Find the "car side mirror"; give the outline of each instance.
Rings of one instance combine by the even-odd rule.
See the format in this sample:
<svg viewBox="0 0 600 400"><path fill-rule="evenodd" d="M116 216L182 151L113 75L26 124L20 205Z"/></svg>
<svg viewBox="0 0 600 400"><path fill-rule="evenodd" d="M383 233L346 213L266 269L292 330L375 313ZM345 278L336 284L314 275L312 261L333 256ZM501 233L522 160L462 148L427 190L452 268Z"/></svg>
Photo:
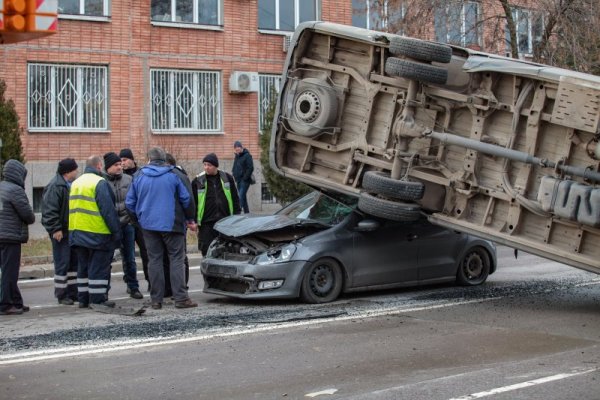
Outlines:
<svg viewBox="0 0 600 400"><path fill-rule="evenodd" d="M378 222L374 220L366 219L359 222L358 223L354 230L360 232L368 232L373 231L379 228L380 226L379 222Z"/></svg>

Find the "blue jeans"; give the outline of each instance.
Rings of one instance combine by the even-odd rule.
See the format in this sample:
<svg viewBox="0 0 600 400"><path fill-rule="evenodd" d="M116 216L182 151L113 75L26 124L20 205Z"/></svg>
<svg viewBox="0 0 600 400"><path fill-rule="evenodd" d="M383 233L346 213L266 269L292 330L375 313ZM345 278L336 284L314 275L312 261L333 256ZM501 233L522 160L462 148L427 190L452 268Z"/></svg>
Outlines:
<svg viewBox="0 0 600 400"><path fill-rule="evenodd" d="M249 188L249 182L244 181L240 181L237 187L240 201L240 206L244 213L249 213L249 209L247 199L247 192Z"/></svg>
<svg viewBox="0 0 600 400"><path fill-rule="evenodd" d="M69 298L77 302L77 270L78 260L74 249L70 247L68 237L65 236L60 242L51 237L53 259L54 263L54 291L55 297L59 300Z"/></svg>
<svg viewBox="0 0 600 400"><path fill-rule="evenodd" d="M126 283L129 289L139 289L139 284L137 278L137 268L135 258L135 228L130 224L121 227L122 233L122 238L120 246L120 252L122 260L122 267L124 274L123 279Z"/></svg>

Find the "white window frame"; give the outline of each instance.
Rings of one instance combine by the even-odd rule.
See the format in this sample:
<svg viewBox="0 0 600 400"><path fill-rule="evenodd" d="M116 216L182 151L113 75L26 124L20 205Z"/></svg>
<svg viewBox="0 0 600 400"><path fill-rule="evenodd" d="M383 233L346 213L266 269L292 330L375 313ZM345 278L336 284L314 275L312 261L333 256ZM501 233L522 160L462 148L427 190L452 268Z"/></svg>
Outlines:
<svg viewBox="0 0 600 400"><path fill-rule="evenodd" d="M109 75L108 66L32 63L28 63L28 82L27 86L28 102L28 128L30 132L40 131L47 132L52 131L67 132L104 132L108 130L109 89ZM102 80L104 84L100 91L93 93L88 92L84 82L86 77L90 79ZM34 112L45 114L50 123L46 126L34 126ZM66 105L62 94L71 87L76 94L76 98L70 102L70 108ZM32 74L35 69L40 70L37 87L32 87ZM68 78L61 80L58 76L66 76L69 71L73 71L76 77L72 80ZM66 123L58 120L63 114L72 119L71 123ZM85 107L95 102L102 105L94 107ZM86 126L86 118L89 123L95 123L95 126ZM86 70L93 74L84 75ZM103 75L96 78L95 73Z"/></svg>
<svg viewBox="0 0 600 400"><path fill-rule="evenodd" d="M181 21L177 21L177 9L176 4L177 0L162 0L165 1L170 1L170 17L172 19L167 21L163 20L154 19L151 14L151 24L158 26L173 26L187 28L222 30L223 26L223 16L224 14L223 7L224 0L218 0L217 15L217 24L204 24L199 22L198 13L199 6L198 1L200 0L193 0L192 10L193 18L193 22Z"/></svg>
<svg viewBox="0 0 600 400"><path fill-rule="evenodd" d="M280 92L282 83L282 76L274 74L259 74L259 84L258 107L259 112L258 119L258 129L261 134L265 128L266 123L265 119L271 103L277 101L277 97ZM274 86L275 88L274 98L270 98L271 96L270 89Z"/></svg>
<svg viewBox="0 0 600 400"><path fill-rule="evenodd" d="M315 8L315 19L320 21L321 15L321 0L294 0L294 29L300 24L300 4L306 4L310 1L314 2L313 4ZM259 27L259 31L263 33L278 32L293 32L281 30L280 25L280 0L275 0L275 29L263 28Z"/></svg>
<svg viewBox="0 0 600 400"><path fill-rule="evenodd" d="M191 70L152 68L150 72L150 109L150 123L151 131L155 134L209 134L222 133L223 115L222 106L222 72L212 70ZM167 74L168 84L168 95L164 98L155 92L155 80L160 74ZM211 95L207 98L202 91L201 83L203 77L214 80ZM184 110L180 102L185 89L188 94L192 93L193 102L188 111ZM178 116L182 114L189 114L189 127L177 126ZM158 119L164 112L169 116L161 128ZM187 82L178 89L176 79L182 80L186 75L189 77ZM212 120L212 127L202 127L202 116L207 120ZM163 107L162 113L157 113L157 107ZM210 103L209 108L203 108ZM181 108L176 109L177 105Z"/></svg>
<svg viewBox="0 0 600 400"><path fill-rule="evenodd" d="M372 21L371 17L372 7L373 2L378 2L381 0L362 0L363 3L366 3L366 26L361 26L359 27L372 30L387 31L389 24L390 15L388 6L389 4L388 0L384 0L383 5L383 14L380 19L381 25L380 27L374 26L376 27L371 26ZM405 1L401 3L400 15L399 19L403 20L406 14L406 6Z"/></svg>
<svg viewBox="0 0 600 400"><path fill-rule="evenodd" d="M110 9L111 4L110 0L103 0L103 12L102 16L90 15L85 15L85 0L79 0L79 14L66 14L60 13L60 6L59 9L59 18L62 19L93 20L91 21L105 21L109 19L111 10Z"/></svg>
<svg viewBox="0 0 600 400"><path fill-rule="evenodd" d="M481 38L482 40L479 24L482 14L481 3L478 1L464 1L461 3L460 14L460 20L461 24L460 29L460 43L452 42L451 31L448 27L449 24L448 17L450 10L456 8L456 4L446 6L444 10L445 12L446 36L445 40L440 40L437 33L438 28L436 22L434 28L436 40L446 43L454 44L462 46L466 46L475 44L477 45L481 45ZM472 21L467 21L466 10L466 6L469 4L473 4L477 7L476 20L472 25L474 25L476 34L477 35L476 42L467 42L467 37L469 34L468 25L470 25Z"/></svg>
<svg viewBox="0 0 600 400"><path fill-rule="evenodd" d="M518 51L519 55L526 55L530 56L533 55L535 43L541 40L541 37L534 37L534 26L538 17L541 18L541 27L543 30L544 24L544 14L538 10L516 7L512 9L513 20L516 27L517 43L519 41L519 37L522 33L520 30L520 26L519 22L521 18L521 14L526 14L527 22L527 49L523 52L518 44ZM509 34L508 27L506 27L506 50L509 54L512 48Z"/></svg>

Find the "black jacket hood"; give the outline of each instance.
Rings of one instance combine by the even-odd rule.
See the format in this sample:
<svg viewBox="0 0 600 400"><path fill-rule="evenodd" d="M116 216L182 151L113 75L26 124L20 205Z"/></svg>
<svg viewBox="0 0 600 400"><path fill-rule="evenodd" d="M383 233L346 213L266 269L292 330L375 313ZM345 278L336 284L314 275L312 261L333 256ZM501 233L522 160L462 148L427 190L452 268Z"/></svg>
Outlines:
<svg viewBox="0 0 600 400"><path fill-rule="evenodd" d="M25 184L25 179L27 174L27 170L21 162L17 160L12 159L8 160L4 166L3 171L4 180L11 182L19 186L24 188Z"/></svg>

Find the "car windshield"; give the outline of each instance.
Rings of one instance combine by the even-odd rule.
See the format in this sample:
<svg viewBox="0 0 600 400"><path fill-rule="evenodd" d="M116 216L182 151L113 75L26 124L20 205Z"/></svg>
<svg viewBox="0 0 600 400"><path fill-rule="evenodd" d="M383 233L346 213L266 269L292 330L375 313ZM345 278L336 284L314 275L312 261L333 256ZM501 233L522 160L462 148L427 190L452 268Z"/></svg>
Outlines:
<svg viewBox="0 0 600 400"><path fill-rule="evenodd" d="M355 198L349 196L337 195L333 197L320 192L314 191L296 200L275 214L288 216L290 218L295 219L319 221L324 224L333 225L340 222L355 209L357 201Z"/></svg>

